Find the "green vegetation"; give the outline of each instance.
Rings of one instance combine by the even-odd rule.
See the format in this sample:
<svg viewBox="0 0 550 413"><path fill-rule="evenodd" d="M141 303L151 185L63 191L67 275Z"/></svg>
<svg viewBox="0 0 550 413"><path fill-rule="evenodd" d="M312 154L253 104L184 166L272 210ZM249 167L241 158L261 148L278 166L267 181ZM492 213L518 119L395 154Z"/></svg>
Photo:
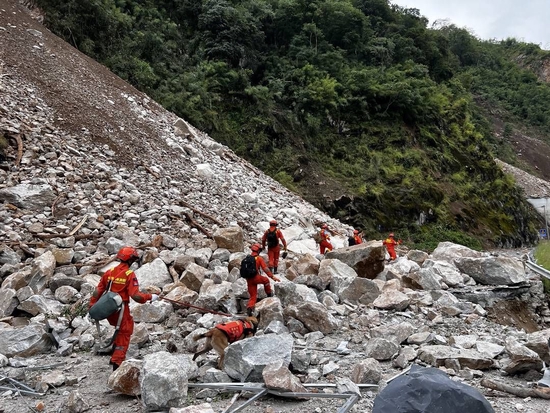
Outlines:
<svg viewBox="0 0 550 413"><path fill-rule="evenodd" d="M511 179L503 174L492 160L497 155L512 163L515 156L507 145L493 137L490 124L480 106L496 109L507 123L503 134L511 134L516 124L523 122L545 131L550 130L550 87L538 81L532 70L548 55L537 47L510 40L500 43L483 42L453 25L430 29L418 10L391 5L385 0L36 0L46 14L46 24L60 36L163 104L312 202L374 237L388 230L400 230L418 245L431 250L439 241L452 240L477 248L490 245L518 246L537 242L537 217ZM346 193L349 202L326 202L320 182ZM429 224L421 227L415 224L420 214L432 211Z"/></svg>
<svg viewBox="0 0 550 413"><path fill-rule="evenodd" d="M544 241L539 244L535 250L534 254L537 264L550 271L550 242ZM550 294L550 281L542 277L542 281L544 285L545 291Z"/></svg>

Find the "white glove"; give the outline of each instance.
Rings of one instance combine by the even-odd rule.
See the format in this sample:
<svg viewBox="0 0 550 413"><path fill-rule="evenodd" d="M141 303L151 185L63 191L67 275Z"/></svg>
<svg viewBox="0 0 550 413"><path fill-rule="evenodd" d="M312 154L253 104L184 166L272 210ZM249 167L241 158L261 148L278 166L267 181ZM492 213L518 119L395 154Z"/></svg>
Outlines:
<svg viewBox="0 0 550 413"><path fill-rule="evenodd" d="M152 294L151 301L152 302L157 301L159 299L159 295L155 294Z"/></svg>

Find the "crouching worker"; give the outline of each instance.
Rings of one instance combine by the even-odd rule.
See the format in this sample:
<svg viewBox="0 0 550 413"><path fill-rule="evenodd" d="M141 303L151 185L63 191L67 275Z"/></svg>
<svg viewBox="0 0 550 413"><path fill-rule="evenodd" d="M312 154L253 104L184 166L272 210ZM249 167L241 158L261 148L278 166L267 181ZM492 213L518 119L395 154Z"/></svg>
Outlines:
<svg viewBox="0 0 550 413"><path fill-rule="evenodd" d="M257 300L257 295L258 285L262 284L268 297L272 297L274 295L268 278L261 275L261 271L265 272L267 276L276 282L281 281L276 277L274 277L263 259L259 254L261 250L261 245L256 243L251 246L251 254L244 258L241 263L240 275L246 279L248 291L250 296L247 306L247 315L250 316L253 314Z"/></svg>
<svg viewBox="0 0 550 413"><path fill-rule="evenodd" d="M108 322L116 328L112 341L113 349L110 361L115 371L125 359L134 326L134 322L129 310L129 298L139 303L144 303L148 301L156 301L159 295L140 292L138 281L134 272L129 268L139 257L137 250L132 247L123 247L118 251L117 258L121 263L108 271L103 275L90 301L90 317L96 320L107 318Z"/></svg>

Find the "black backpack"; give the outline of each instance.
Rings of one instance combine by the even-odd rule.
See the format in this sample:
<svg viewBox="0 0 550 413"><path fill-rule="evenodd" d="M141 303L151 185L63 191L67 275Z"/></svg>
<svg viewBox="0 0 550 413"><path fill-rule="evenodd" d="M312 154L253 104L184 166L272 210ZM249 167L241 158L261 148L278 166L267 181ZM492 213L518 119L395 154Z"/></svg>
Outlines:
<svg viewBox="0 0 550 413"><path fill-rule="evenodd" d="M268 247L275 247L280 244L277 236L277 231L269 231L268 229L266 239Z"/></svg>
<svg viewBox="0 0 550 413"><path fill-rule="evenodd" d="M356 245L355 240L356 239L352 236L351 236L349 237L348 238L348 242L349 246L353 246Z"/></svg>
<svg viewBox="0 0 550 413"><path fill-rule="evenodd" d="M247 255L242 261L241 263L240 272L241 277L246 278L252 278L257 275L256 261L255 257L251 255Z"/></svg>

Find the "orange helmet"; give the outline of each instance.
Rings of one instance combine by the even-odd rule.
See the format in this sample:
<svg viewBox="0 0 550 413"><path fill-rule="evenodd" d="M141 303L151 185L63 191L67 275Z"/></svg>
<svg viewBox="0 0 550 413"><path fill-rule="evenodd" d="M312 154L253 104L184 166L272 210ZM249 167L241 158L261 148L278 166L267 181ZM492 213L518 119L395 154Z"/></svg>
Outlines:
<svg viewBox="0 0 550 413"><path fill-rule="evenodd" d="M354 234L358 234L360 232L358 230L354 230L353 232Z"/></svg>
<svg viewBox="0 0 550 413"><path fill-rule="evenodd" d="M390 233L389 236L390 237L394 237L394 233Z"/></svg>
<svg viewBox="0 0 550 413"><path fill-rule="evenodd" d="M139 255L136 249L132 247L127 246L122 248L121 248L117 254L117 258L122 261L127 262L131 261L133 259L138 259Z"/></svg>
<svg viewBox="0 0 550 413"><path fill-rule="evenodd" d="M261 249L262 248L260 244L256 243L254 244L249 248L254 252L259 252Z"/></svg>
<svg viewBox="0 0 550 413"><path fill-rule="evenodd" d="M322 225L323 230L324 229L328 228L328 226L326 223Z"/></svg>
<svg viewBox="0 0 550 413"><path fill-rule="evenodd" d="M270 226L277 226L278 224L279 223L275 220L272 220L269 222Z"/></svg>

